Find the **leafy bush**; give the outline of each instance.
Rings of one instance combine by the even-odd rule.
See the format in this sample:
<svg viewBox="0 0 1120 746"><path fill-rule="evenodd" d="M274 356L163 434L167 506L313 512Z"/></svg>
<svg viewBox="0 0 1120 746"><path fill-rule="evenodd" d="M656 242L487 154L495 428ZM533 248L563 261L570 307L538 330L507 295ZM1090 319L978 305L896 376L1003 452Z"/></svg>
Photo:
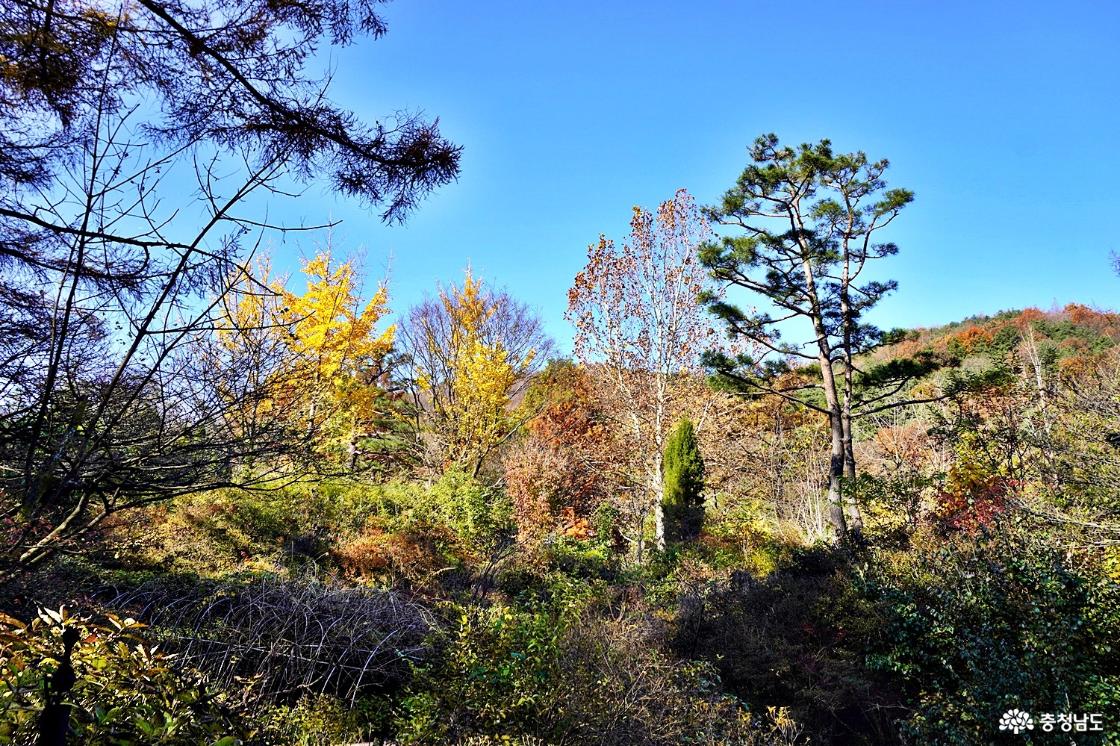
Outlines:
<svg viewBox="0 0 1120 746"><path fill-rule="evenodd" d="M982 454L981 437L976 432L965 432L960 435L956 448L957 459L951 467L947 476L945 488L937 497L936 515L945 530L974 531L979 528L991 525L995 518L1006 509L1009 495L1015 490L1016 482L1001 472L1000 465L994 467Z"/></svg>
<svg viewBox="0 0 1120 746"><path fill-rule="evenodd" d="M143 625L131 619L107 614L105 624L59 611L42 610L27 626L8 617L0 628L0 743L29 744L36 740L38 718L47 701L48 681L62 663L63 629L75 630L77 642L71 657L75 683L63 702L70 704L71 743L90 744L112 743L117 744L197 743L234 744L237 718L204 684L200 677L181 668L174 656L159 651L140 635Z"/></svg>
<svg viewBox="0 0 1120 746"><path fill-rule="evenodd" d="M703 587L681 598L672 626L672 647L680 657L705 659L717 670L726 689L760 712L768 707L784 707L820 743L891 743L894 729L887 714L898 703L888 676L868 671L863 661L863 642L877 634L874 608L853 588L852 558L842 550L820 548L793 552L786 563L760 580L743 571L732 573L730 581Z"/></svg>
<svg viewBox="0 0 1120 746"><path fill-rule="evenodd" d="M363 530L354 536L341 538L331 554L349 578L366 583L375 581L389 586L403 581L421 587L428 585L445 570L462 566L462 559L454 553L455 537L445 529L431 527L424 531L410 530L391 532L384 528L386 521L375 517L369 521Z"/></svg>
<svg viewBox="0 0 1120 746"><path fill-rule="evenodd" d="M788 522L776 520L768 506L758 498L732 497L720 495L724 508L720 513L708 519L699 546L705 553L709 562L716 568L731 570L744 570L758 577L764 577L792 561L792 553L803 541L802 532Z"/></svg>
<svg viewBox="0 0 1120 746"><path fill-rule="evenodd" d="M600 541L588 541L559 537L544 546L543 550L547 566L571 577L585 579L609 579L617 574L619 564L617 555L613 553L608 545Z"/></svg>
<svg viewBox="0 0 1120 746"><path fill-rule="evenodd" d="M298 573L313 568L329 558L330 537L350 535L358 531L377 508L377 491L369 485L340 481L324 481L313 484L296 484L283 489L261 493L239 490L220 490L193 496L179 502L172 508L155 508L148 517L156 545L147 558L172 569L219 577L248 571L274 573L289 569Z"/></svg>
<svg viewBox="0 0 1120 746"><path fill-rule="evenodd" d="M512 507L501 491L483 486L479 481L462 471L452 470L445 473L428 491L432 509L436 517L473 546L486 550L492 548L513 532Z"/></svg>
<svg viewBox="0 0 1120 746"><path fill-rule="evenodd" d="M384 733L388 723L389 707L386 701L379 698L359 699L353 702L320 695L304 697L292 705L276 705L264 709L256 719L257 730L251 742L266 744L283 744L287 746L331 746L335 744L367 742Z"/></svg>
<svg viewBox="0 0 1120 746"><path fill-rule="evenodd" d="M646 744L794 743L800 730L784 711L762 712L755 718L733 698L722 693L716 670L708 664L676 662L659 652L657 632L642 615L601 617L586 589L560 578L548 599L530 601L523 606L497 605L487 609L461 608L458 627L447 638L442 658L421 670L398 716L398 737L407 742L447 742L479 736L502 742L539 738L548 743Z"/></svg>
<svg viewBox="0 0 1120 746"><path fill-rule="evenodd" d="M541 714L552 709L558 683L558 646L561 635L585 600L569 586L547 600L530 602L524 609L503 605L458 608L458 625L444 642L443 655L437 663L420 669L418 673L418 690L405 701L402 734L415 739L428 740L462 734L515 735L533 732Z"/></svg>
<svg viewBox="0 0 1120 746"><path fill-rule="evenodd" d="M935 478L914 471L907 470L880 475L864 473L858 475L855 480L846 480L843 485L845 497L851 497L860 506L864 524L864 534L869 541L884 543L905 543L928 512L924 493L935 485Z"/></svg>
<svg viewBox="0 0 1120 746"><path fill-rule="evenodd" d="M405 571L408 566L394 560L417 551L429 556L433 565L451 552L451 544L466 553L489 553L513 534L512 511L505 495L460 471L451 470L433 484L398 481L373 485L339 480L297 485L264 494L229 490L212 492L186 500L169 512L152 515L158 546L150 558L167 567L220 577L245 572L302 574L335 560L357 575L374 575L385 569Z"/></svg>
<svg viewBox="0 0 1120 746"><path fill-rule="evenodd" d="M499 490L485 486L472 476L458 469L451 469L431 486L412 482L392 482L368 487L374 507L373 514L383 519L385 527L395 531L428 530L433 526L445 528L460 540L466 549L487 553L511 537L514 531L511 506L505 495Z"/></svg>
<svg viewBox="0 0 1120 746"><path fill-rule="evenodd" d="M1013 707L1033 712L1100 712L1109 723L1120 722L1120 670L1114 650L1120 631L1120 585L1072 566L1064 553L1023 527L1004 520L978 538L959 536L949 543L920 551L898 569L875 568L867 573L861 588L880 610L884 625L868 658L871 668L887 672L901 681L914 714L903 724L904 734L918 742L972 743L989 742L996 736L1000 714Z"/></svg>

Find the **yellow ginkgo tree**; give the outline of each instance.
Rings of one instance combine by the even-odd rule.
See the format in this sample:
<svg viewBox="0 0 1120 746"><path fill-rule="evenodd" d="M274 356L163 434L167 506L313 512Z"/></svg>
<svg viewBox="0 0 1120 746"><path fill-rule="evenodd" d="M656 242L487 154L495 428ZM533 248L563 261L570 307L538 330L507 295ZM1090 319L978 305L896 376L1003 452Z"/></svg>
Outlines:
<svg viewBox="0 0 1120 746"><path fill-rule="evenodd" d="M330 446L344 440L352 466L355 462L361 438L368 436L378 417L382 391L378 385L385 359L392 347L395 331L392 325L379 331L377 325L388 312L388 289L382 284L363 307L359 296L354 265L349 261L335 263L329 252L322 252L303 264L302 271L308 280L305 292L298 294L278 286L277 291L282 299L280 314L291 365L286 382L289 400L304 417L309 432L323 432Z"/></svg>
<svg viewBox="0 0 1120 746"><path fill-rule="evenodd" d="M292 359L286 343L286 325L280 315L283 297L277 290L268 258L260 258L253 262L233 269L227 281L228 291L221 296L214 345L199 345L211 370L215 371L213 382L218 394L227 404L223 426L245 444L247 454L270 450L261 446L265 443L292 439L289 419L278 402L292 387L286 383L293 373ZM251 456L243 461L248 470L255 470L255 460Z"/></svg>
<svg viewBox="0 0 1120 746"><path fill-rule="evenodd" d="M508 295L491 291L468 270L462 285L441 290L438 298L418 305L408 314L403 337L413 365L417 402L424 417L429 459L433 466L457 465L476 474L489 454L515 431L520 422L514 410L516 396L551 348L537 318Z"/></svg>

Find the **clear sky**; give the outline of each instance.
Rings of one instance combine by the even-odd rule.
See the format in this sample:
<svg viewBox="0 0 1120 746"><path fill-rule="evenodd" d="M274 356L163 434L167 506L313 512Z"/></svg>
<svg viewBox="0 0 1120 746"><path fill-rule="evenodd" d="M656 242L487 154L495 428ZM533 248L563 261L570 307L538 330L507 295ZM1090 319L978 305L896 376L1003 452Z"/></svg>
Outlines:
<svg viewBox="0 0 1120 746"><path fill-rule="evenodd" d="M746 147L757 135L771 130L791 144L828 137L839 148L891 159L890 182L916 191L917 199L890 230L902 253L888 262L901 287L873 317L882 327L932 325L1002 309L1079 302L1105 307L1120 305L1120 279L1110 272L1109 251L1120 250L1115 219L1120 215L1120 2L1048 2L743 2L563 2L397 0L384 8L390 34L333 53L335 100L370 118L404 107L439 116L445 134L464 146L461 178L431 196L403 227L382 227L376 216L314 188L293 209L310 222L328 214L344 221L334 237L341 248L361 251L370 278L391 267L392 304L400 311L443 282L458 280L465 266L536 307L564 350L572 333L563 318L567 289L599 232L623 238L632 205L652 206L685 186L703 203L716 200L745 165ZM280 267L297 250L291 245L278 250Z"/></svg>

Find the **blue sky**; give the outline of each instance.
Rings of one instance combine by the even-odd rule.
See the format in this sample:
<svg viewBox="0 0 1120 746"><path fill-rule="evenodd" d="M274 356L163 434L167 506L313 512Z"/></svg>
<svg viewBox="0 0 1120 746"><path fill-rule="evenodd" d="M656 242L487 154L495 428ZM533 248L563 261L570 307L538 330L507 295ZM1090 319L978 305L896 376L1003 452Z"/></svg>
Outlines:
<svg viewBox="0 0 1120 746"><path fill-rule="evenodd" d="M329 214L343 221L334 236L339 249L360 252L369 278L391 269L392 304L401 311L443 282L458 280L465 265L537 308L564 350L572 332L563 319L567 288L600 231L622 239L632 205L653 206L683 186L706 204L728 188L745 163L746 147L756 135L772 130L788 143L831 138L836 148L891 159L890 183L915 190L918 199L890 229L902 252L887 267L901 287L872 317L883 327L929 325L1008 308L1081 302L1104 307L1118 306L1120 280L1109 269L1109 252L1120 248L1116 233L1120 163L1120 3L1105 2L656 2L450 2L399 0L384 7L390 34L332 52L336 100L373 119L406 107L440 117L444 133L464 147L461 178L431 196L403 227L385 227L371 214L316 187L287 211L310 222ZM290 244L276 249L278 267L311 249Z"/></svg>

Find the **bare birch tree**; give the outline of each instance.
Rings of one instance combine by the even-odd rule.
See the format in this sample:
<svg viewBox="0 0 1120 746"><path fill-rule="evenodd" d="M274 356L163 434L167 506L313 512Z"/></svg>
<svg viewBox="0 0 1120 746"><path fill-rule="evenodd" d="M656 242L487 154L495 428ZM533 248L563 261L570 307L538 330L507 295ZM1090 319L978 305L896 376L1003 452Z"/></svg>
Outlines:
<svg viewBox="0 0 1120 746"><path fill-rule="evenodd" d="M680 377L699 370L702 353L714 343L714 331L699 299L708 281L697 255L698 247L710 238L708 225L686 190L679 190L673 198L660 204L655 214L635 206L629 237L620 249L604 235L588 248L588 261L569 291L568 320L575 325L574 356L602 374L618 412L619 423L632 445L636 467L635 480L646 497L640 501L639 525L651 511L654 517L656 546L664 548L664 520L661 508L662 486L660 463L665 437L678 415L670 411L672 387Z"/></svg>

